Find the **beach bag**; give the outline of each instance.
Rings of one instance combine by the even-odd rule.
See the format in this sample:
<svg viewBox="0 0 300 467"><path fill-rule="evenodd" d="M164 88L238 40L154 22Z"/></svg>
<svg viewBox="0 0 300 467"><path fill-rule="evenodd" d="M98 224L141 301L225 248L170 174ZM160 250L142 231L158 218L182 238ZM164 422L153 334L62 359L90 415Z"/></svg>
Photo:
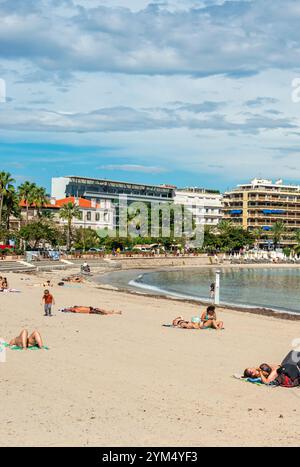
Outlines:
<svg viewBox="0 0 300 467"><path fill-rule="evenodd" d="M300 352L294 351L290 351L284 359L281 364L281 365L277 371L279 376L276 378L276 384L283 387L295 387L300 386Z"/></svg>
<svg viewBox="0 0 300 467"><path fill-rule="evenodd" d="M279 386L287 388L292 388L300 386L300 378L298 377L294 379L287 375L288 374L280 373L276 379L275 382L276 385Z"/></svg>

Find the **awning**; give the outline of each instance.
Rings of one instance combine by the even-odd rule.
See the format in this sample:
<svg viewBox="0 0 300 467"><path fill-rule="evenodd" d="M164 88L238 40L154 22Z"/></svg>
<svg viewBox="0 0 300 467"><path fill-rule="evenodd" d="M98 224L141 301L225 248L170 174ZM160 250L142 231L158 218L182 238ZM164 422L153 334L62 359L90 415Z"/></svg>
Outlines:
<svg viewBox="0 0 300 467"><path fill-rule="evenodd" d="M284 210L273 210L269 209L271 210L263 210L261 211L265 214L283 214L287 212Z"/></svg>
<svg viewBox="0 0 300 467"><path fill-rule="evenodd" d="M231 210L230 213L232 215L238 214L242 214L243 210Z"/></svg>

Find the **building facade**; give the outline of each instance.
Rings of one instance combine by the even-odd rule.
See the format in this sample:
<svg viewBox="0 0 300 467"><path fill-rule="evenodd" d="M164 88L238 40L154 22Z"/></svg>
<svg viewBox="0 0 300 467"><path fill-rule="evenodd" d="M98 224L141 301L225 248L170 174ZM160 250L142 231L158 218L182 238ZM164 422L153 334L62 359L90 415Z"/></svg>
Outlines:
<svg viewBox="0 0 300 467"><path fill-rule="evenodd" d="M183 205L191 211L195 220L196 225L203 225L216 226L222 218L223 201L220 192L213 190L209 190L198 188L185 188L181 189L176 189L174 199L174 203Z"/></svg>
<svg viewBox="0 0 300 467"><path fill-rule="evenodd" d="M72 224L75 227L90 228L96 230L104 230L102 229L113 230L114 225L115 210L111 200L97 200L95 199L89 200L82 198L69 197L61 199L55 201L55 205L59 208L68 203L71 203L79 207L81 217L73 219ZM66 220L60 219L60 224L66 224Z"/></svg>
<svg viewBox="0 0 300 467"><path fill-rule="evenodd" d="M68 198L59 199L51 198L50 202L44 205L38 209L35 205L31 204L27 209L26 203L22 200L20 203L21 213L21 219L12 218L10 222L10 227L18 230L21 226L26 224L27 216L28 211L28 222L38 219L38 211L51 213L54 221L58 224L62 225L67 224L65 220L60 218L60 210L66 203L71 203L79 207L80 217L72 219L72 225L76 228L80 227L87 228L91 228L95 230L101 230L105 229L112 230L114 227L115 210L113 204L110 200L88 200L83 198L67 197Z"/></svg>
<svg viewBox="0 0 300 467"><path fill-rule="evenodd" d="M254 179L248 184L242 184L224 194L224 206L223 211L225 220L229 220L236 225L241 226L245 229L251 231L257 230L261 231L260 245L272 245L273 241L273 237L272 226L277 222L283 222L285 229L280 242L282 246L293 246L296 242L294 238L295 232L300 229L300 186L294 185L285 185L281 179L274 183L270 180L260 179Z"/></svg>
<svg viewBox="0 0 300 467"><path fill-rule="evenodd" d="M82 197L88 199L92 199L103 200L107 199L117 202L120 196L126 195L128 202L135 202L139 201L146 202L160 202L173 201L174 193L174 188L165 186L147 185L100 179L88 178L74 176L72 177L60 177L52 178L52 197L58 199L71 196L76 197Z"/></svg>

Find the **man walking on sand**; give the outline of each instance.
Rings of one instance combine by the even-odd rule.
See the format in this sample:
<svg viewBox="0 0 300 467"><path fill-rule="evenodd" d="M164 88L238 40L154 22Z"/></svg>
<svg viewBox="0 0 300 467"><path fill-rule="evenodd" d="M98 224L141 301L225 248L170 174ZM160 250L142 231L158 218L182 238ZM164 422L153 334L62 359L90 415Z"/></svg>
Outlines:
<svg viewBox="0 0 300 467"><path fill-rule="evenodd" d="M56 304L55 303L54 298L50 293L48 289L46 289L42 298L42 302L44 303L44 309L45 313L44 316L52 316L52 305Z"/></svg>

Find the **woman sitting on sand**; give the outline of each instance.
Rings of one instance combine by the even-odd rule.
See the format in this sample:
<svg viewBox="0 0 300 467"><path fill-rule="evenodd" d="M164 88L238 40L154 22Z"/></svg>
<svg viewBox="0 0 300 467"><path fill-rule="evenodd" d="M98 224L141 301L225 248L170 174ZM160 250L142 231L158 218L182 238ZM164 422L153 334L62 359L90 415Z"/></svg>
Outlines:
<svg viewBox="0 0 300 467"><path fill-rule="evenodd" d="M3 290L8 290L8 283L7 278L3 277L5 278L1 278L0 288L3 292Z"/></svg>
<svg viewBox="0 0 300 467"><path fill-rule="evenodd" d="M107 311L102 309L89 306L74 306L72 307L66 308L60 311L67 312L76 313L91 314L95 314L108 315L117 314L121 315L123 313L120 311Z"/></svg>
<svg viewBox="0 0 300 467"><path fill-rule="evenodd" d="M11 340L9 344L11 346L17 346L24 349L37 346L37 347L42 348L43 346L42 339L40 334L38 331L34 331L28 338L28 331L25 329L21 331L20 335Z"/></svg>
<svg viewBox="0 0 300 467"><path fill-rule="evenodd" d="M223 323L222 321L217 320L217 318L215 310L215 306L211 305L209 307L208 305L206 312L204 311L201 316L202 328L205 329L209 328L218 329L222 329L224 328Z"/></svg>

